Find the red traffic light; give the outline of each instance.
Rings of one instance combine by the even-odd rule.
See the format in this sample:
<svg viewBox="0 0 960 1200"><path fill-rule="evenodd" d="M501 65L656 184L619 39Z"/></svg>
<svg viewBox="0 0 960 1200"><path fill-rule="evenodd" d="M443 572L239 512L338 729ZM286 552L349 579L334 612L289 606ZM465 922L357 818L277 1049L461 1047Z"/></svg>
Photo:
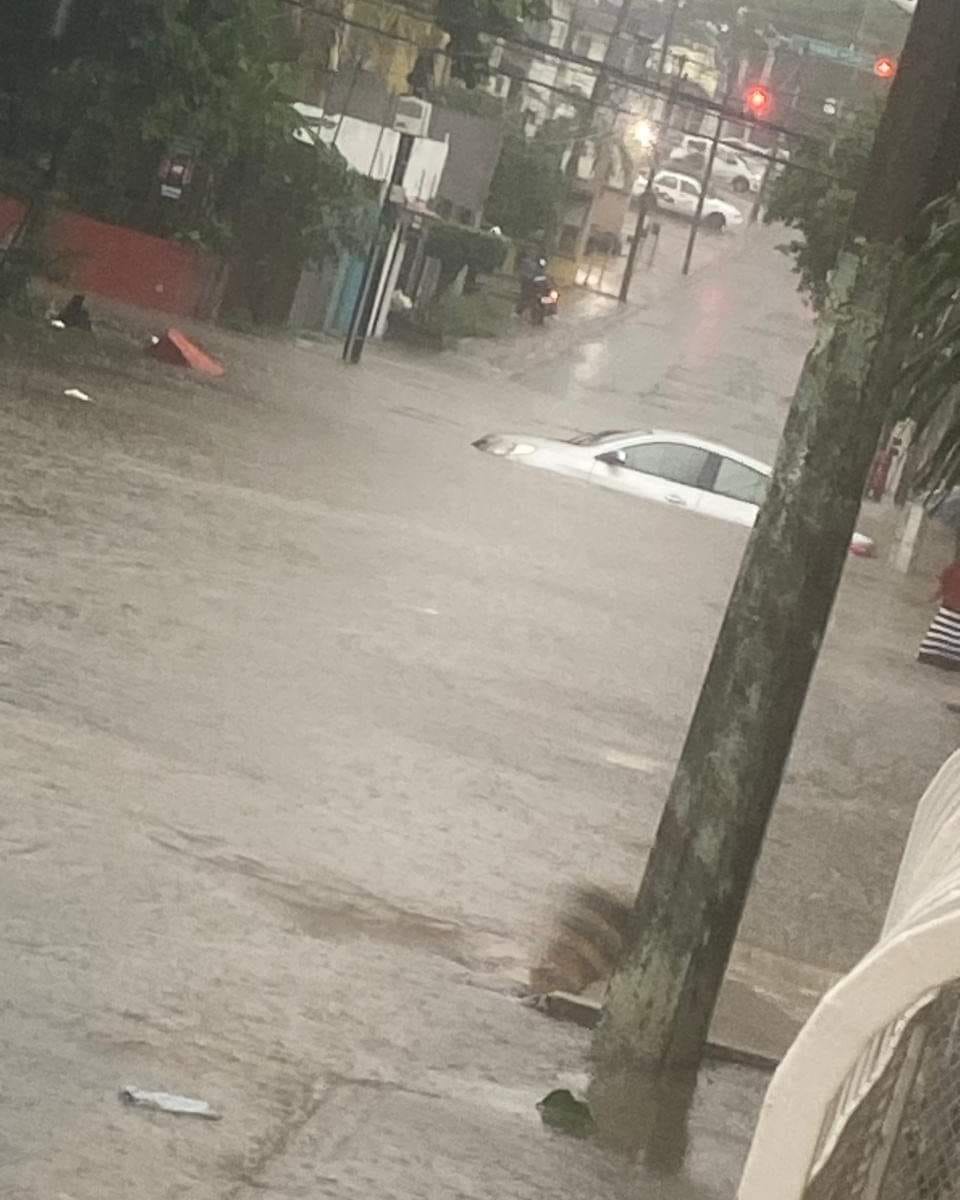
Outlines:
<svg viewBox="0 0 960 1200"><path fill-rule="evenodd" d="M755 117L763 116L771 110L773 99L770 91L764 84L754 84L747 88L744 97L746 106Z"/></svg>
<svg viewBox="0 0 960 1200"><path fill-rule="evenodd" d="M895 58L888 56L880 56L874 61L873 71L876 76L882 79L892 79L896 73L897 67L897 63Z"/></svg>

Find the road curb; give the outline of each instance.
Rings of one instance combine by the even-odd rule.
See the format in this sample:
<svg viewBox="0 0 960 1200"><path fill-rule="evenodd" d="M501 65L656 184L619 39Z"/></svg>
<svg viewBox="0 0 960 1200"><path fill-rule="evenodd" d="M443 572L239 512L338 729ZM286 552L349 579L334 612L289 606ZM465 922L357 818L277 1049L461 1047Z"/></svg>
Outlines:
<svg viewBox="0 0 960 1200"><path fill-rule="evenodd" d="M553 1019L591 1029L598 1023L603 1007L600 1003L571 993L557 991L529 998L527 1004ZM749 1048L708 1041L706 1047L706 1058L716 1062L721 1062L745 1066L772 1074L779 1064L779 1059Z"/></svg>

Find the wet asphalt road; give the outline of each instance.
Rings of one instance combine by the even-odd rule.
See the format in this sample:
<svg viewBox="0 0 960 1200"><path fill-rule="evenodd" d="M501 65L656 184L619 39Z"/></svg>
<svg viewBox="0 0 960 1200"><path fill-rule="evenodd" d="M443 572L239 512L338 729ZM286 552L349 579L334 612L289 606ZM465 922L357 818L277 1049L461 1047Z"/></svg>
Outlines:
<svg viewBox="0 0 960 1200"><path fill-rule="evenodd" d="M542 1195L544 1165L496 1177L479 1167L490 1111L512 1121L563 1072L583 1069L584 1036L545 1024L504 997L561 885L579 877L624 884L637 879L744 542L742 531L478 455L469 442L494 428L683 427L768 457L810 332L786 269L763 236L742 254L568 357L562 324L550 332L555 359L515 377L382 351L351 372L322 350L211 336L232 367L224 386L201 385L131 357L117 366L56 355L42 367L14 356L0 366L3 642L0 693L5 790L0 888L9 963L0 990L6 1070L0 1101L0 1191L21 1200L299 1195ZM938 702L945 686L912 666L911 652L928 614L882 564L852 562L742 934L763 953L842 969L875 933L915 797L957 738ZM114 1092L125 1083L184 1091L214 1100L230 1118L203 1128L120 1110ZM415 1182L436 1163L425 1131L467 1108L479 1123L431 1186ZM634 1175L577 1161L561 1177L589 1179L600 1197L638 1194ZM717 1135L718 1158L700 1165L703 1197L734 1176L738 1151ZM409 1106L416 1135L390 1124L393 1103ZM59 393L78 383L96 403L70 406ZM356 1148L377 1121L387 1122L375 1149ZM326 1137L298 1159L295 1145Z"/></svg>

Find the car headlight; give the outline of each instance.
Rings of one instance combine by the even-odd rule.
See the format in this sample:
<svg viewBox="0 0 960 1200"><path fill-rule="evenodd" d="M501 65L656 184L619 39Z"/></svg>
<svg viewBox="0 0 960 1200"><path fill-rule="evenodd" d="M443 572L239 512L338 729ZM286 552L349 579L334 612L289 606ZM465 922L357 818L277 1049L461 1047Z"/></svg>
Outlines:
<svg viewBox="0 0 960 1200"><path fill-rule="evenodd" d="M533 445L515 441L495 435L488 435L472 443L474 447L482 451L498 456L519 456L533 454L537 448Z"/></svg>

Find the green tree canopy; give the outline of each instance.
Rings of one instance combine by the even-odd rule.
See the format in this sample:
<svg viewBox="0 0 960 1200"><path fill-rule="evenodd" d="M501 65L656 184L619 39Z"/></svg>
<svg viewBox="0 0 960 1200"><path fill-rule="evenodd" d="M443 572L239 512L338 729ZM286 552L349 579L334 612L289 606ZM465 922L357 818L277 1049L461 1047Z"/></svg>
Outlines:
<svg viewBox="0 0 960 1200"><path fill-rule="evenodd" d="M495 272L503 263L511 244L504 238L450 222L435 221L430 226L427 238L426 254L440 261L440 275L437 291L444 292L465 265L474 274L489 274Z"/></svg>
<svg viewBox="0 0 960 1200"><path fill-rule="evenodd" d="M437 0L435 18L437 25L449 35L448 50L451 56L452 74L471 88L486 75L489 53L487 38L515 36L520 30L524 20L543 20L551 14L549 0Z"/></svg>
<svg viewBox="0 0 960 1200"><path fill-rule="evenodd" d="M499 226L508 237L523 240L542 232L548 240L555 230L566 192L566 181L560 164L562 151L570 142L572 121L549 121L532 140L525 136L521 115L514 113L506 127L501 152L484 211L485 220L490 224ZM561 126L565 127L565 136L561 136Z"/></svg>
<svg viewBox="0 0 960 1200"><path fill-rule="evenodd" d="M912 487L928 497L960 485L960 194L943 199L930 211L930 232L901 283L897 307L887 335L891 342L891 420L910 416L916 423L921 451ZM835 265L877 123L877 113L861 114L840 132L833 154L825 144L807 143L795 155L789 168L774 182L765 218L769 222L783 222L800 235L780 248L793 256L802 290L819 312L826 298L828 275Z"/></svg>
<svg viewBox="0 0 960 1200"><path fill-rule="evenodd" d="M5 141L8 159L35 161L53 157L55 185L67 202L97 216L196 239L219 250L260 262L269 251L291 266L337 243L354 241L367 198L364 183L333 150L296 142L297 44L289 8L277 0L75 0L61 39L33 35L20 49L31 58L32 78L14 70L0 79L0 90L8 93ZM191 199L172 203L158 197L157 173L160 162L175 144L188 148L197 165ZM8 0L27 19L45 0ZM48 3L40 34L51 32L53 6Z"/></svg>
<svg viewBox="0 0 960 1200"><path fill-rule="evenodd" d="M898 382L896 415L911 417L916 423L922 450L913 482L915 489L930 496L960 486L960 192L942 200L931 209L932 230L913 263L906 302L901 306L906 320L900 327L905 337L904 365Z"/></svg>
<svg viewBox="0 0 960 1200"><path fill-rule="evenodd" d="M860 114L839 130L833 150L824 142L805 141L794 151L790 164L773 180L764 218L767 223L782 223L799 234L780 248L793 257L796 271L800 277L799 287L816 309L820 309L826 298L828 275L835 265L859 185L864 172L878 117L875 111Z"/></svg>

